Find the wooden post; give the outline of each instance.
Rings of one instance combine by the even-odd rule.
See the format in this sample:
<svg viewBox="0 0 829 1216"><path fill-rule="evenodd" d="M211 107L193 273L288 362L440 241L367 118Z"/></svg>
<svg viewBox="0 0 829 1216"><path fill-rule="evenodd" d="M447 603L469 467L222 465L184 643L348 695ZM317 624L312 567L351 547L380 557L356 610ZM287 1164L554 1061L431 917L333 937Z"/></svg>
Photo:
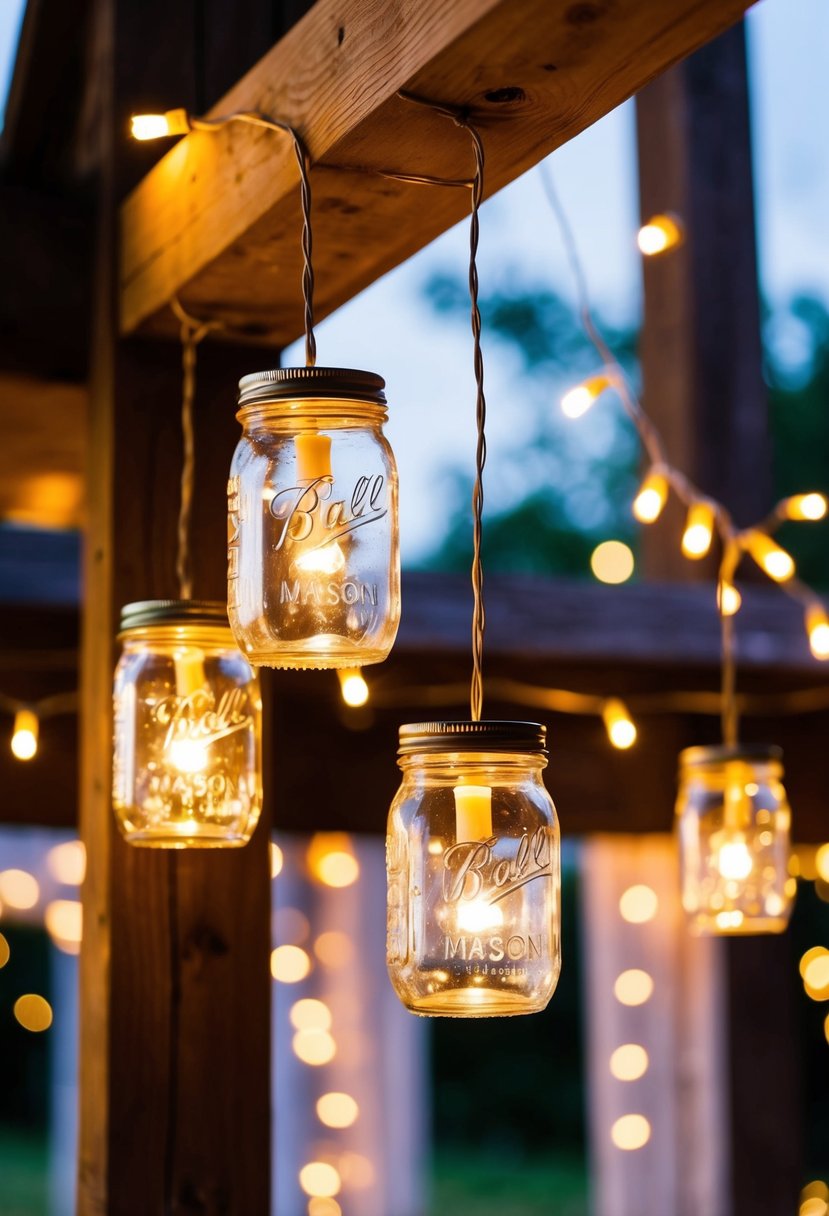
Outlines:
<svg viewBox="0 0 829 1216"><path fill-rule="evenodd" d="M128 600L176 596L175 543L181 464L181 350L175 343L118 341L116 317L116 207L146 155L128 144L127 121L131 108L194 104L198 44L193 14L158 0L137 6L117 0L99 0L94 34L101 92L102 190L91 393L90 498L83 627L81 829L89 857L84 897L85 938L81 966L79 1216L148 1216L193 1213L263 1216L269 1211L270 889L267 812L246 849L172 852L131 848L120 838L110 806L111 688L118 610ZM196 482L191 535L195 597L223 599L225 594L225 481L237 433L234 405L237 378L264 360L244 348L201 346L196 409Z"/></svg>
<svg viewBox="0 0 829 1216"><path fill-rule="evenodd" d="M732 29L646 88L637 99L641 212L643 220L657 212L676 211L686 224L684 247L645 261L645 319L641 351L646 405L666 439L669 458L688 471L702 488L725 502L739 525L758 521L772 506L771 459L766 395L762 371L745 36L742 25ZM799 1182L799 1121L795 1019L791 985L781 978L780 970L795 966L788 937L729 941L726 969L730 1070L722 1096L730 1108L732 1216L794 1212ZM647 531L646 563L651 574L662 577L712 577L712 567L685 561L679 553L679 514L675 511L667 522Z"/></svg>

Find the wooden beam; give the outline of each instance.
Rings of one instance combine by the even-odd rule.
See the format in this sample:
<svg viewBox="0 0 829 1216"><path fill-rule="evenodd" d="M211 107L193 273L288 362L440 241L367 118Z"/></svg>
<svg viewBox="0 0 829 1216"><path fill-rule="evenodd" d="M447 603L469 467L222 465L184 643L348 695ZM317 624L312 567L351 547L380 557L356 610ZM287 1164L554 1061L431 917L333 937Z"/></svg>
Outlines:
<svg viewBox="0 0 829 1216"><path fill-rule="evenodd" d="M526 0L519 6L507 0L402 0L392 6L380 0L319 0L312 9L211 111L214 116L252 109L289 121L302 133L314 165L317 313L323 317L469 212L466 190L400 184L376 174L380 169L457 179L470 176L472 161L468 139L446 119L398 98L399 89L472 110L482 128L487 158L487 193L496 191L646 84L649 80L736 21L748 6L746 0L591 0ZM292 149L285 138L235 124L219 134L191 134L168 153L124 203L121 218L121 326L126 334L142 326L173 332L168 302L177 293L194 313L221 318L234 333L281 345L301 331L298 179ZM168 107L182 105L183 96L169 93Z"/></svg>

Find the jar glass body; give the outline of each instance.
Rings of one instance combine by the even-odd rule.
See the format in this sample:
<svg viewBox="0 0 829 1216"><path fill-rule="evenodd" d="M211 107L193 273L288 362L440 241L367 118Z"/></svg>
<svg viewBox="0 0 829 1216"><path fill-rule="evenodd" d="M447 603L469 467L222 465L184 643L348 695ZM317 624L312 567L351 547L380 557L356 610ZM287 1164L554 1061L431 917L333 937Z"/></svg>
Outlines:
<svg viewBox="0 0 829 1216"><path fill-rule="evenodd" d="M393 645L400 618L400 591L397 470L392 451L381 431L386 411L375 403L300 398L245 406L238 412L245 431L233 457L228 488L228 615L239 646L254 664L291 668L338 668L382 662Z"/></svg>
<svg viewBox="0 0 829 1216"><path fill-rule="evenodd" d="M542 781L543 756L477 752L408 755L400 760L404 780L390 809L387 840L387 964L393 986L403 1004L416 1014L455 1016L496 1016L542 1011L555 990L560 971L560 834L555 807ZM482 821L473 801L470 812L463 812L463 792L467 790L487 792Z"/></svg>
<svg viewBox="0 0 829 1216"><path fill-rule="evenodd" d="M113 804L121 831L130 843L157 847L236 846L246 843L254 829L261 810L261 699L257 675L237 648L228 626L189 623L152 625L126 630L121 636L123 650L114 678Z"/></svg>
<svg viewBox="0 0 829 1216"><path fill-rule="evenodd" d="M790 810L782 780L782 767L778 759L745 757L726 759L716 755L711 760L693 761L705 749L692 749L682 758L677 806L677 821L680 855L682 902L693 932L717 934L746 934L784 931L790 916L796 885L788 870L790 843Z"/></svg>

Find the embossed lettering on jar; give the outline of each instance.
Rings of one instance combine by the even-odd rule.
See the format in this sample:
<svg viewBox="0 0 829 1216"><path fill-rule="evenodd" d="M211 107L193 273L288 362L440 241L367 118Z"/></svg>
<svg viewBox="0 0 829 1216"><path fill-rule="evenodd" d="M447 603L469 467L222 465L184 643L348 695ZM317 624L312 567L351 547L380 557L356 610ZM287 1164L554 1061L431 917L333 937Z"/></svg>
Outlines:
<svg viewBox="0 0 829 1216"><path fill-rule="evenodd" d="M278 370L246 376L240 383L239 414L244 433L234 455L228 485L228 615L237 642L253 664L289 668L339 668L382 662L392 647L399 623L400 603L396 464L381 428L387 417L383 378L363 371L317 367Z"/></svg>
<svg viewBox="0 0 829 1216"><path fill-rule="evenodd" d="M540 776L546 760L544 727L529 722L441 722L406 725L400 729L400 763L404 780L390 810L387 841L387 963L393 985L404 1006L418 1014L457 1016L509 1015L541 1011L552 997L560 971L560 836L556 811Z"/></svg>
<svg viewBox="0 0 829 1216"><path fill-rule="evenodd" d="M120 828L130 843L157 847L238 846L250 839L261 809L261 700L257 675L233 641L224 604L195 601L144 601L126 606L122 613L122 654L115 673L114 708L113 801Z"/></svg>

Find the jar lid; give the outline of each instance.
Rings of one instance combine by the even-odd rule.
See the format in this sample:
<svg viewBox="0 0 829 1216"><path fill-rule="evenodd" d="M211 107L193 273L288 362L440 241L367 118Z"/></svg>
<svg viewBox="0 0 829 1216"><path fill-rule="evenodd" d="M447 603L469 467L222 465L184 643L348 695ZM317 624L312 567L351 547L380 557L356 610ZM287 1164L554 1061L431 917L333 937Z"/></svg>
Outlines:
<svg viewBox="0 0 829 1216"><path fill-rule="evenodd" d="M120 631L152 625L164 624L221 625L229 627L226 603L217 601L189 600L147 600L127 604L121 609Z"/></svg>
<svg viewBox="0 0 829 1216"><path fill-rule="evenodd" d="M348 399L386 406L385 381L380 375L371 372L353 369L314 366L316 367L281 368L248 374L240 380L238 403L240 407L255 403L301 398L315 398Z"/></svg>
<svg viewBox="0 0 829 1216"><path fill-rule="evenodd" d="M678 757L681 768L694 767L709 764L718 764L734 761L761 762L765 761L780 762L783 755L782 748L776 745L756 744L727 745L696 746L684 749Z"/></svg>
<svg viewBox="0 0 829 1216"><path fill-rule="evenodd" d="M546 727L539 723L520 721L464 721L436 721L406 724L399 728L399 756L410 755L417 752L440 753L467 751L532 752L546 754Z"/></svg>

